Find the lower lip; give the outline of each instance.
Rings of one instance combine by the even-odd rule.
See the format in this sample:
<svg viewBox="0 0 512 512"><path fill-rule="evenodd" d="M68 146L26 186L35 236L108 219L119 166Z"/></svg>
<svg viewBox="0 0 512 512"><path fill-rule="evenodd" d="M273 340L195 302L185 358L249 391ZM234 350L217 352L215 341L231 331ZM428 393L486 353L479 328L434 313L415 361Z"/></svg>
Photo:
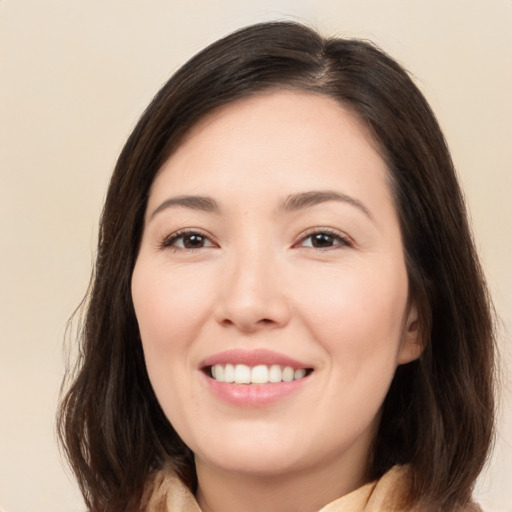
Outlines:
<svg viewBox="0 0 512 512"><path fill-rule="evenodd" d="M225 383L219 382L203 374L208 387L216 397L229 404L238 407L263 407L277 402L291 395L299 390L309 378L309 376L289 382L261 384L241 384Z"/></svg>

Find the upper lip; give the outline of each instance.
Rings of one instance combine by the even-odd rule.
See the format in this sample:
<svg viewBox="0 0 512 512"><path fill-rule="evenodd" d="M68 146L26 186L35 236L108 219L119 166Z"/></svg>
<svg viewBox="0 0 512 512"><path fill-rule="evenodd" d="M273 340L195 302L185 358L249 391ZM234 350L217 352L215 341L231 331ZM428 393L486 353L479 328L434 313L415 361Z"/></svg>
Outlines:
<svg viewBox="0 0 512 512"><path fill-rule="evenodd" d="M218 364L222 365L229 364L244 364L252 367L259 365L279 365L285 367L287 366L295 369L306 368L311 368L305 364L288 356L272 351L264 349L245 350L239 349L233 349L218 353L208 357L201 362L200 367L203 368L213 366Z"/></svg>

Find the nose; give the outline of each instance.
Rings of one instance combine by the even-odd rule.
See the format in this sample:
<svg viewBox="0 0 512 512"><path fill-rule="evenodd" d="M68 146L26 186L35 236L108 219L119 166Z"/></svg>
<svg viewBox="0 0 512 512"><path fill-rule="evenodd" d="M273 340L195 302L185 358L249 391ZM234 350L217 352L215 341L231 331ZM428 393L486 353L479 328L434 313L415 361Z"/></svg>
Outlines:
<svg viewBox="0 0 512 512"><path fill-rule="evenodd" d="M291 306L277 261L267 254L262 254L263 251L246 251L241 256L227 260L221 280L222 284L216 307L215 316L217 321L224 326L233 326L246 333L256 332L263 329L269 329L283 327L288 323L291 317Z"/></svg>

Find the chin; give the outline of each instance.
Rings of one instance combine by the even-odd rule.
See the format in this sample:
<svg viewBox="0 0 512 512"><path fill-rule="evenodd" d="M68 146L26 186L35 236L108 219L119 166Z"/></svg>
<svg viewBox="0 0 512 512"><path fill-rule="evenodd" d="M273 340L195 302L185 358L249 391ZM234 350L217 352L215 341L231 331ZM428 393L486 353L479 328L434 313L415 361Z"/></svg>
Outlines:
<svg viewBox="0 0 512 512"><path fill-rule="evenodd" d="M268 450L259 450L259 453L250 453L226 454L222 458L212 457L209 458L209 464L218 468L224 472L255 477L272 477L281 476L290 472L299 469L295 460L291 460L283 454L276 454L269 456Z"/></svg>
<svg viewBox="0 0 512 512"><path fill-rule="evenodd" d="M180 415L167 415L171 424L184 443L194 454L196 461L200 461L207 466L217 468L222 471L230 472L271 474L280 472L287 466L287 462L293 455L293 447L297 441L289 439L287 443L283 443L288 425L275 420L261 419L261 413L254 411L244 411L244 415L237 410L236 417L228 416L217 410L206 410L192 416ZM168 409L173 410L169 405Z"/></svg>
<svg viewBox="0 0 512 512"><path fill-rule="evenodd" d="M209 465L217 467L223 471L262 476L271 476L283 473L297 468L306 453L299 453L296 447L300 446L304 447L304 442L301 443L288 437L287 442L282 441L287 438L282 432L279 436L261 433L258 435L253 431L248 430L245 435L211 436L207 442L203 442L191 447L197 457L201 459Z"/></svg>

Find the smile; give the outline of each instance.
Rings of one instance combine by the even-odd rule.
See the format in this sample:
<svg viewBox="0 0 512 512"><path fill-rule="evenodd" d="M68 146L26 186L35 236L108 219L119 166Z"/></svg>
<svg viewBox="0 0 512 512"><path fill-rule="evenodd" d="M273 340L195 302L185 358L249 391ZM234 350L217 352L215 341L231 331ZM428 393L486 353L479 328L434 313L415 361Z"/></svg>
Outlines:
<svg viewBox="0 0 512 512"><path fill-rule="evenodd" d="M250 350L233 349L211 355L199 363L200 374L207 389L218 399L232 406L245 408L250 407L262 407L269 406L282 400L295 395L311 381L310 377L315 368L304 362L274 351L262 349Z"/></svg>
<svg viewBox="0 0 512 512"><path fill-rule="evenodd" d="M250 366L245 364L215 364L209 368L209 373L212 379L218 382L224 383L247 384L264 384L286 382L302 379L312 371L305 368L301 368L295 369L290 366L283 366L276 364L269 366L262 364L254 366Z"/></svg>

